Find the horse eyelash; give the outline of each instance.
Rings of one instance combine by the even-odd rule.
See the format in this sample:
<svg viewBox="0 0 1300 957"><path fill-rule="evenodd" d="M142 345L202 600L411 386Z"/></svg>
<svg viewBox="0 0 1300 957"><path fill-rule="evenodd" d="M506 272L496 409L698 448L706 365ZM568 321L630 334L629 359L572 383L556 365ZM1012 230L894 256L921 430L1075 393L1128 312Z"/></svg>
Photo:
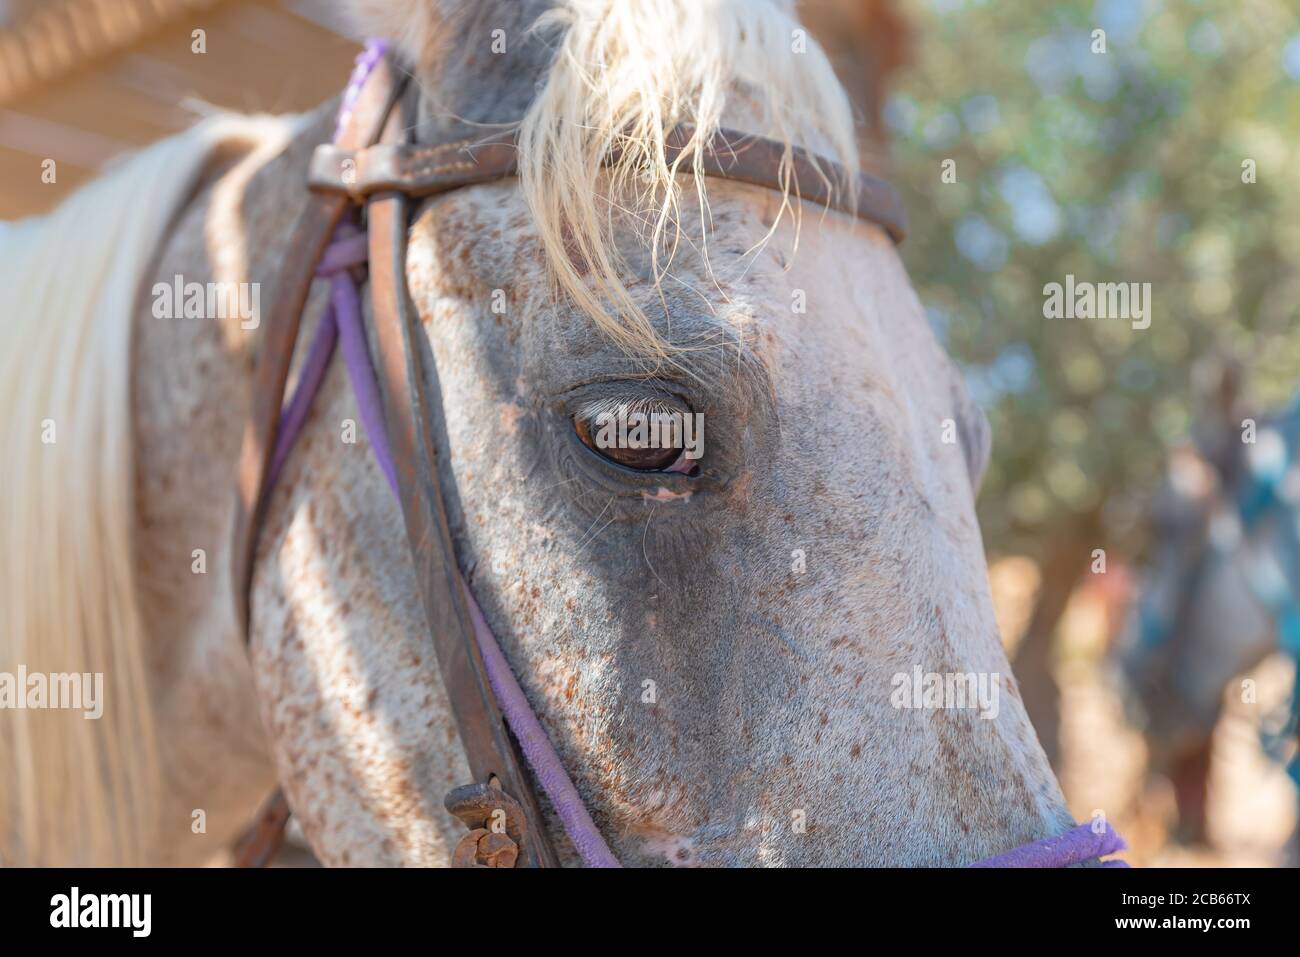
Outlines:
<svg viewBox="0 0 1300 957"><path fill-rule="evenodd" d="M640 397L632 399L612 398L596 399L583 404L577 411L576 418L594 421L603 415L613 415L619 418L626 418L639 413L646 414L661 413L666 414L681 413L684 409L657 397Z"/></svg>

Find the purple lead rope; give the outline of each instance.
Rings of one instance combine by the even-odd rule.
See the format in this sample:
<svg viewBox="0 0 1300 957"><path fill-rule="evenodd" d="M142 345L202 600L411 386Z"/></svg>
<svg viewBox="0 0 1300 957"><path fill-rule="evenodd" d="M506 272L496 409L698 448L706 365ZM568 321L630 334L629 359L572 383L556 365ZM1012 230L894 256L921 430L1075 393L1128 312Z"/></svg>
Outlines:
<svg viewBox="0 0 1300 957"><path fill-rule="evenodd" d="M273 487L301 430L339 341L362 422L380 467L395 495L400 496L376 377L365 334L358 286L363 268L368 264L368 237L351 221L341 223L315 274L331 281L331 299L316 331L290 401L283 410L267 478L267 489ZM458 574L468 602L474 632L490 682L507 723L584 864L591 867L619 867L517 681L469 587ZM1125 849L1124 840L1107 825L1099 832L1084 824L1060 836L1031 843L972 865L976 867L1062 867L1082 863ZM336 141L366 79L388 50L384 41L370 41L358 60L341 105ZM1102 861L1103 866L1128 867L1122 860Z"/></svg>
<svg viewBox="0 0 1300 957"><path fill-rule="evenodd" d="M970 866L978 868L1044 868L1065 867L1089 862L1127 849L1126 841L1106 822L1102 821L1095 824L1082 824L1059 836L1047 838L1016 848L1003 854L991 857ZM1099 861L1102 867L1128 868L1128 863L1119 859Z"/></svg>

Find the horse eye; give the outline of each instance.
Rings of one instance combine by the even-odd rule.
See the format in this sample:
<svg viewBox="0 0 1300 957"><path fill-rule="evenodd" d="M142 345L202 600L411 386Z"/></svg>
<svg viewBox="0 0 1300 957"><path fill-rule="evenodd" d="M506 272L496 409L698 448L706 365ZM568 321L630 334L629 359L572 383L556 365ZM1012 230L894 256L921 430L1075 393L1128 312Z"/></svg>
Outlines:
<svg viewBox="0 0 1300 957"><path fill-rule="evenodd" d="M579 412L573 419L575 431L583 443L606 459L624 467L640 471L694 471L694 462L685 460L684 419L692 413L676 409L658 408L652 411L630 411L627 405L593 412Z"/></svg>

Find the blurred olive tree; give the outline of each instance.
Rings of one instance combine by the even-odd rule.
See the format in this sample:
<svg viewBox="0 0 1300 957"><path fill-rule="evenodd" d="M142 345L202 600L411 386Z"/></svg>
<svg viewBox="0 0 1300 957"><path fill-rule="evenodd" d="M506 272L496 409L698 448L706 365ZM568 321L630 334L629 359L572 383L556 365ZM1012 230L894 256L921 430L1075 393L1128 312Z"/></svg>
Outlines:
<svg viewBox="0 0 1300 957"><path fill-rule="evenodd" d="M1163 472L1169 445L1187 436L1201 405L1194 379L1207 362L1234 360L1246 371L1246 403L1261 412L1285 402L1300 382L1300 6L1292 0L987 0L919 0L906 6L913 36L912 63L895 78L884 116L894 143L894 179L902 186L913 224L904 256L927 314L994 423L994 456L978 506L989 554L1025 553L1040 562L1044 579L1017 660L1028 707L1050 756L1055 752L1056 715L1050 640L1069 595L1100 547L1109 561L1140 562L1147 543L1144 510ZM1094 283L1151 283L1150 327L1140 330L1124 319L1045 319L1045 286L1067 278Z"/></svg>
<svg viewBox="0 0 1300 957"><path fill-rule="evenodd" d="M1168 445L1186 433L1196 409L1191 373L1199 359L1231 355L1245 364L1250 399L1263 408L1284 401L1300 381L1300 8L1287 0L1221 0L1062 2L936 0L909 8L916 41L912 66L897 77L885 115L895 141L895 179L903 186L914 229L903 253L928 314L994 422L994 457L979 506L989 552L1022 552L1046 561L1053 550L1070 549L1082 571L1093 547L1113 546L1129 557L1142 548L1142 505L1160 475ZM1137 330L1126 320L1044 318L1044 285L1077 281L1151 283L1151 327Z"/></svg>

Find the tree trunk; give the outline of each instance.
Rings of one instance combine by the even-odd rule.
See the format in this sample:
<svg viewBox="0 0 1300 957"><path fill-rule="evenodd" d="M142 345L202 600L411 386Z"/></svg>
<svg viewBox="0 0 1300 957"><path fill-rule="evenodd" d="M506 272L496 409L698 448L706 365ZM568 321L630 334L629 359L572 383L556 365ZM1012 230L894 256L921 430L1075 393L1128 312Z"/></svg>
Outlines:
<svg viewBox="0 0 1300 957"><path fill-rule="evenodd" d="M1026 711L1054 770L1059 769L1060 747L1060 691L1053 674L1056 630L1076 585L1091 563L1093 549L1098 547L1097 523L1093 515L1083 516L1062 534L1053 534L1042 564L1042 578L1031 617L1012 664Z"/></svg>

